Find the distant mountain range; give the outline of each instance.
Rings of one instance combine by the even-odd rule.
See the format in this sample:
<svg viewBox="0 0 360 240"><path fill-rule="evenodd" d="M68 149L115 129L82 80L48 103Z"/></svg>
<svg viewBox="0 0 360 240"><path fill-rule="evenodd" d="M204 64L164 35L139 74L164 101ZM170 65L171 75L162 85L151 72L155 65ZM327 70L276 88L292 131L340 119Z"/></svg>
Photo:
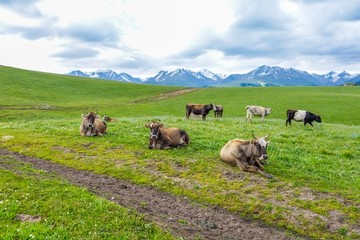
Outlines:
<svg viewBox="0 0 360 240"><path fill-rule="evenodd" d="M196 72L184 68L173 71L164 71L162 70L155 76L144 79L133 77L126 73L117 73L111 70L98 70L94 72L83 72L79 70L71 71L68 75L83 77L95 78L145 84L196 87L229 86L315 86L330 86L343 85L350 82L353 83L360 83L360 74L352 75L344 71L340 73L337 73L333 71L323 75L315 74L311 74L305 71L299 70L292 68L283 68L275 66L274 67L263 65L245 74L232 74L228 76L221 74L216 74L206 69Z"/></svg>

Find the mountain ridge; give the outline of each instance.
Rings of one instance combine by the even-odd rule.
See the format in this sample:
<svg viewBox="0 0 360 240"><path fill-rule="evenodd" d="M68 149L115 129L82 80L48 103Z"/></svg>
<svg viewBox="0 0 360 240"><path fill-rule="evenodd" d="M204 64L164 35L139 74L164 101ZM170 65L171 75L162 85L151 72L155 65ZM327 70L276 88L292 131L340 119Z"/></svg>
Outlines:
<svg viewBox="0 0 360 240"><path fill-rule="evenodd" d="M243 74L238 73L227 75L214 73L207 69L203 69L196 72L185 68L181 68L171 71L160 70L155 76L144 79L134 77L126 73L117 73L112 70L99 70L92 72L85 72L78 70L71 71L68 75L74 76L104 79L127 82L157 85L186 86L184 87L205 87L228 86L328 86L343 85L360 76L360 74L350 74L345 71L338 73L331 71L328 73L322 75L313 73L311 74L306 71L290 68L284 68L276 66L271 66L263 65L247 73Z"/></svg>

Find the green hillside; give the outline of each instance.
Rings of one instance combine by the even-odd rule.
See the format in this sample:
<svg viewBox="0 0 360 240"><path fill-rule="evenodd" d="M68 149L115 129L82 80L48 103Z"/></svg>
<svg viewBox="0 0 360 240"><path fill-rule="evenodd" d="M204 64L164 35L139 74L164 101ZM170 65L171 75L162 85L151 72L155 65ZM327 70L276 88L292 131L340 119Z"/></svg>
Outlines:
<svg viewBox="0 0 360 240"><path fill-rule="evenodd" d="M360 91L359 87L294 87L185 89L181 88L130 84L29 71L0 66L0 147L62 164L77 169L86 170L128 180L200 202L222 207L250 219L254 219L271 226L278 227L307 238L321 239L358 239L360 235L359 223L360 219L360 145L360 111L359 107ZM253 134L260 136L270 134L269 161L264 170L275 177L270 180L254 174L241 172L238 168L226 165L219 160L219 150L229 140L235 138L251 139ZM149 131L143 124L153 119L159 119L167 126L182 128L190 135L191 144L184 148L160 151L147 149ZM108 123L108 133L101 137L88 138L80 137L79 128L82 112L98 110L99 114L117 118L118 122ZM224 108L223 119L215 119L211 111L206 121L193 117L185 119L185 106L187 102L223 104ZM307 110L321 115L324 123L315 122L313 127L294 122L290 128L285 126L285 113L288 108ZM274 111L261 123L259 118L253 118L253 124L245 124L245 105L270 106ZM335 212L340 217L335 225L332 217ZM8 224L13 224L10 219L0 219Z"/></svg>

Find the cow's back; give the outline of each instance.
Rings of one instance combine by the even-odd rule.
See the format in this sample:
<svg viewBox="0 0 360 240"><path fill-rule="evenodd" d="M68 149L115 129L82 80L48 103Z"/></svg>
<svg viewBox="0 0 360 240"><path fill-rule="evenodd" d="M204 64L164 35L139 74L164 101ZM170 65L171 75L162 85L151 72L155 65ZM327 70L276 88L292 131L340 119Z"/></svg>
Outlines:
<svg viewBox="0 0 360 240"><path fill-rule="evenodd" d="M237 158L234 156L238 153L240 146L247 142L246 141L241 139L235 139L228 141L222 148L220 152L220 157L223 162L233 165L237 165L236 160Z"/></svg>
<svg viewBox="0 0 360 240"><path fill-rule="evenodd" d="M305 119L307 112L303 110L297 110L294 115L294 117L293 117L295 121L303 121Z"/></svg>
<svg viewBox="0 0 360 240"><path fill-rule="evenodd" d="M99 119L95 119L95 122L94 122L96 130L96 134L101 134L101 135L105 133L107 128L107 124L103 121Z"/></svg>
<svg viewBox="0 0 360 240"><path fill-rule="evenodd" d="M178 128L160 128L161 134L161 138L157 140L160 142L166 141L170 141L171 142L170 145L175 146L181 145L188 144L190 140L188 135L185 131Z"/></svg>

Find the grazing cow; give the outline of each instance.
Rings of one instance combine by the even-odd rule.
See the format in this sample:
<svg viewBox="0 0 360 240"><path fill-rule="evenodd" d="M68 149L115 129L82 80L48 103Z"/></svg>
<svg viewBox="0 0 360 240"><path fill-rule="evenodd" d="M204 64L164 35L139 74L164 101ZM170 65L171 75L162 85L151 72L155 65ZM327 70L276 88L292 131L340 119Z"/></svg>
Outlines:
<svg viewBox="0 0 360 240"><path fill-rule="evenodd" d="M310 112L302 110L287 110L286 115L287 113L286 127L289 122L290 127L291 125L291 120L294 120L298 122L302 121L304 122L304 126L308 123L312 126L313 126L312 122L315 121L319 122L320 124L322 121L320 115L316 115Z"/></svg>
<svg viewBox="0 0 360 240"><path fill-rule="evenodd" d="M213 108L214 112L215 118L220 117L222 117L223 111L223 106L221 105L214 105L214 110Z"/></svg>
<svg viewBox="0 0 360 240"><path fill-rule="evenodd" d="M190 141L188 134L183 130L176 128L164 128L162 123L153 121L144 125L146 126L144 127L150 128L149 145L149 149L164 149L187 145Z"/></svg>
<svg viewBox="0 0 360 240"><path fill-rule="evenodd" d="M209 112L209 111L213 110L215 105L212 103L208 104L186 104L186 118L189 118L190 114L192 113L196 115L200 115L202 116L202 120L206 120L206 116Z"/></svg>
<svg viewBox="0 0 360 240"><path fill-rule="evenodd" d="M258 138L253 135L254 139L249 141L239 139L235 139L231 140L226 144L223 147L220 152L220 157L223 162L236 166L237 165L242 171L251 172L256 172L268 178L272 178L272 176L264 171L263 164L266 164L266 159L268 158L267 151L267 147L269 142L265 141L268 136Z"/></svg>
<svg viewBox="0 0 360 240"><path fill-rule="evenodd" d="M107 126L105 122L99 119L99 118L96 113L92 112L87 113L89 114L83 114L81 115L82 119L82 122L80 126L80 132L81 136L99 136L103 135L106 131Z"/></svg>
<svg viewBox="0 0 360 240"><path fill-rule="evenodd" d="M247 123L249 119L252 124L252 118L254 115L257 116L261 116L261 120L262 122L264 121L264 117L270 114L271 110L271 108L264 107L258 106L246 106L247 113L246 118L246 123Z"/></svg>

